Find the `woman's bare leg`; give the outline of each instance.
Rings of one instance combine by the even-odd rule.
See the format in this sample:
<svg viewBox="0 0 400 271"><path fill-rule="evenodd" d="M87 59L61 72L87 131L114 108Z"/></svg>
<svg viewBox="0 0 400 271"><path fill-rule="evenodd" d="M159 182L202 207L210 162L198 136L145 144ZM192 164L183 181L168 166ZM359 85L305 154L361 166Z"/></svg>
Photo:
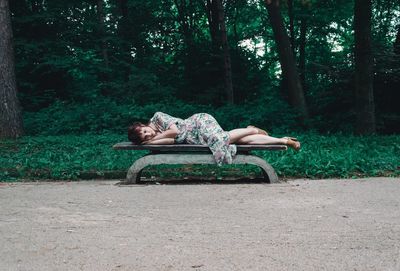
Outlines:
<svg viewBox="0 0 400 271"><path fill-rule="evenodd" d="M277 138L269 136L258 134L254 135L251 135L240 138L236 143L237 144L253 144L255 145L260 144L264 145L265 144L281 144L286 145L296 150L299 150L301 146L299 141L288 138Z"/></svg>
<svg viewBox="0 0 400 271"><path fill-rule="evenodd" d="M230 136L230 144L242 144L244 145L249 144L260 145L277 144L281 144L286 145L296 150L299 150L301 146L299 142L295 139L289 138L279 138L268 136L270 135L259 134L257 129L251 130L255 128L239 128L241 129L236 129L229 132Z"/></svg>
<svg viewBox="0 0 400 271"><path fill-rule="evenodd" d="M230 136L230 144L234 144L236 142L240 139L245 137L258 134L258 130L255 128L237 128L239 129L235 129L228 132Z"/></svg>
<svg viewBox="0 0 400 271"><path fill-rule="evenodd" d="M287 142L288 140L284 138L278 138L264 135L260 134L256 134L254 135L250 135L243 137L239 139L234 143L239 144L287 144Z"/></svg>

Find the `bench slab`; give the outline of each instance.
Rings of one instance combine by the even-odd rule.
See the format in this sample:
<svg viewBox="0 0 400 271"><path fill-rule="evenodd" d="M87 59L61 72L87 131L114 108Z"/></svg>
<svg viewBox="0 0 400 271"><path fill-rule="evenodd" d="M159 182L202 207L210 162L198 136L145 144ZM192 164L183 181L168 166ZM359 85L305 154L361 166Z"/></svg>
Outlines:
<svg viewBox="0 0 400 271"><path fill-rule="evenodd" d="M136 145L129 142L122 142L114 145L113 148L117 150L146 150L160 152L158 151L167 152L206 152L211 153L211 152L208 146L204 145L179 144L167 145ZM236 145L238 152L244 151L246 152L254 150L287 150L287 146L283 145Z"/></svg>
<svg viewBox="0 0 400 271"><path fill-rule="evenodd" d="M137 159L129 169L127 175L126 184L134 184L140 182L140 177L142 170L146 167L151 165L170 164L216 164L215 160L208 146L202 145L179 144L169 145L135 145L130 142L122 142L114 145L113 148L117 150L147 150L151 153ZM249 154L250 151L257 150L287 150L287 146L283 145L237 145L237 153L231 164L252 164L260 167L267 182L274 183L279 181L275 171L272 166L263 159L257 156Z"/></svg>

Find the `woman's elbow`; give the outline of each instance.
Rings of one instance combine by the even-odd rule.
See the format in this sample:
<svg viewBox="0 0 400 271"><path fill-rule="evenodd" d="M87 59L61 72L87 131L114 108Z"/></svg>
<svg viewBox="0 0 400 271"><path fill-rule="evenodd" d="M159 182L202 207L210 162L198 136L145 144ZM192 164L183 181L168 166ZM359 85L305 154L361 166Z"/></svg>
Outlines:
<svg viewBox="0 0 400 271"><path fill-rule="evenodd" d="M171 135L172 140L173 139L177 137L175 136L177 136L179 131L177 129L175 132L174 130L172 134Z"/></svg>
<svg viewBox="0 0 400 271"><path fill-rule="evenodd" d="M177 127L175 126L177 125L172 125L169 129L169 136L170 138L174 138L178 135L179 131Z"/></svg>

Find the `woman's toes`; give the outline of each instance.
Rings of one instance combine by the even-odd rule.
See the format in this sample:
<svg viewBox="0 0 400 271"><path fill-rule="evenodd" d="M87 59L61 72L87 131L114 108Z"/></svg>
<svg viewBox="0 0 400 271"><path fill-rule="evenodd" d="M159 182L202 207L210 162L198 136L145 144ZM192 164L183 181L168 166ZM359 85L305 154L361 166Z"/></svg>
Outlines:
<svg viewBox="0 0 400 271"><path fill-rule="evenodd" d="M297 151L301 148L301 145L299 141L295 141L290 138L284 138L287 139L287 145Z"/></svg>

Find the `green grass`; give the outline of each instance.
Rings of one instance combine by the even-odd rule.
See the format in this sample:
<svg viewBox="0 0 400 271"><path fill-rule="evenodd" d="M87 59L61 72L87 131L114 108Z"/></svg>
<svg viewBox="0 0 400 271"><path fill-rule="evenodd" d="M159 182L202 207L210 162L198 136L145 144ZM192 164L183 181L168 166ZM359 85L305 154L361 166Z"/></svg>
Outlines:
<svg viewBox="0 0 400 271"><path fill-rule="evenodd" d="M115 134L93 135L42 136L27 136L14 141L0 141L0 181L6 182L24 180L69 180L103 178L124 178L129 167L135 160L144 155L146 151L117 151L112 149L112 145L118 142L126 141L126 136ZM335 135L325 136L313 134L305 134L298 137L302 143L302 148L300 152L289 151L260 151L254 152L269 162L276 170L280 177L331 178L353 178L371 176L400 176L400 136L378 136L360 137L344 135ZM261 174L260 170L254 166L203 166L198 165L190 166L171 166L164 165L148 167L142 174L146 177L181 177L188 176L207 177L212 176L219 178L230 176L255 176Z"/></svg>

